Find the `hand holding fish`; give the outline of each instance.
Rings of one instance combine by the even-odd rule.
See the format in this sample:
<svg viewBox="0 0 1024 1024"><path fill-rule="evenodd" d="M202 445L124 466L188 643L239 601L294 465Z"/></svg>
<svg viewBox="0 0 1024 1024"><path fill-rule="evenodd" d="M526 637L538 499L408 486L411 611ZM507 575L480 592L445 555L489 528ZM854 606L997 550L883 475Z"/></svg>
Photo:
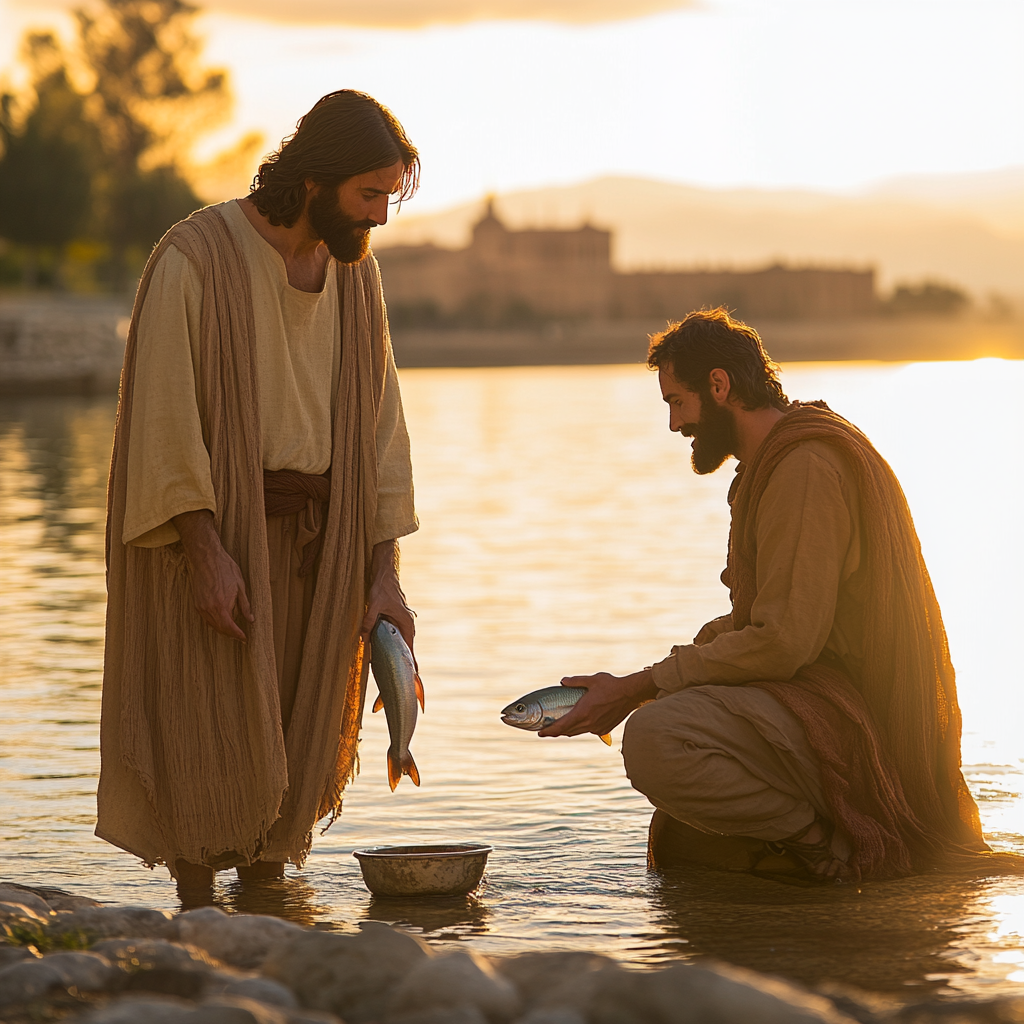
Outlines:
<svg viewBox="0 0 1024 1024"><path fill-rule="evenodd" d="M539 731L538 736L574 736L586 733L606 735L641 704L656 697L657 689L649 669L618 678L608 673L599 673L589 676L566 677L561 680L563 686L584 688L588 691L569 712Z"/></svg>
<svg viewBox="0 0 1024 1024"><path fill-rule="evenodd" d="M392 540L379 543L373 547L371 566L371 581L367 601L367 608L360 631L365 643L368 639L380 617L394 623L413 656L414 665L416 664L414 650L415 627L414 614L408 606L399 581L399 553L397 541Z"/></svg>

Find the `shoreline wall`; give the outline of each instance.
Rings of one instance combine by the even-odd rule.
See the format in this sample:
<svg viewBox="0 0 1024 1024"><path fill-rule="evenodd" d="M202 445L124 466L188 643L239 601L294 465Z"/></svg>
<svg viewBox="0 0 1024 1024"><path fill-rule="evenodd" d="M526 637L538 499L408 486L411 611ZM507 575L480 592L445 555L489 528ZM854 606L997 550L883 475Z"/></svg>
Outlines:
<svg viewBox="0 0 1024 1024"><path fill-rule="evenodd" d="M118 388L130 307L127 301L108 298L69 296L26 296L0 300L0 395L76 394L113 393Z"/></svg>
<svg viewBox="0 0 1024 1024"><path fill-rule="evenodd" d="M0 299L0 396L117 393L130 307L127 300L73 296L27 296ZM760 320L756 324L772 357L781 362L851 360L906 361L953 360L992 357L1024 360L1024 321L993 322L980 319L904 319L877 317L845 320ZM640 363L645 360L649 335L665 328L665 320L608 320L598 321L553 322L523 329L428 329L396 328L391 332L398 367L466 367Z"/></svg>

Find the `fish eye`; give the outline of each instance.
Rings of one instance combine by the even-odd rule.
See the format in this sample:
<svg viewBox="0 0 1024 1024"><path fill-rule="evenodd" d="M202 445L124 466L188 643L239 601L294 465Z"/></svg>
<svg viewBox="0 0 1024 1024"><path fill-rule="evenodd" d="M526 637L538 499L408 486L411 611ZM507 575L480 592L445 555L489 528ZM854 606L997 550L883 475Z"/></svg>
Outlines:
<svg viewBox="0 0 1024 1024"><path fill-rule="evenodd" d="M521 703L515 706L515 710L521 713L526 711L526 705Z"/></svg>

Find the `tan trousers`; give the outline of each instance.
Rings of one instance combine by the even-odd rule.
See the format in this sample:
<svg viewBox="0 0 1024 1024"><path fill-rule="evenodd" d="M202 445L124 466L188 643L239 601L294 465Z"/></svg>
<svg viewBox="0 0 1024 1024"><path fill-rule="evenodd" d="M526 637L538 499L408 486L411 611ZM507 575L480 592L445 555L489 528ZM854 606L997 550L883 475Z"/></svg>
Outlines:
<svg viewBox="0 0 1024 1024"><path fill-rule="evenodd" d="M827 818L817 758L811 750L800 722L768 693L754 687L709 685L687 689L646 704L633 713L626 725L622 749L626 771L632 786L669 815L704 832L744 836L770 841L790 837L812 822L816 812Z"/></svg>
<svg viewBox="0 0 1024 1024"><path fill-rule="evenodd" d="M283 730L286 737L295 700L305 638L311 611L318 566L304 578L299 575L304 546L317 535L309 510L288 515L268 517L267 524L274 639Z"/></svg>

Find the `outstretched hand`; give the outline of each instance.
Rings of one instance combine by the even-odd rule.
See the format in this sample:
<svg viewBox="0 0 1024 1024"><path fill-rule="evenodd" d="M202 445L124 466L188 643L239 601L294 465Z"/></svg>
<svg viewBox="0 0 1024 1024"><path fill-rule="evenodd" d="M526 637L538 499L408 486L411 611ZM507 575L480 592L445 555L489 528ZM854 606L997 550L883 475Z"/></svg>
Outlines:
<svg viewBox="0 0 1024 1024"><path fill-rule="evenodd" d="M561 685L586 688L588 692L578 701L574 708L538 733L541 737L560 736L575 736L590 732L600 736L607 734L641 704L656 697L657 689L649 669L618 678L608 673L562 678Z"/></svg>

